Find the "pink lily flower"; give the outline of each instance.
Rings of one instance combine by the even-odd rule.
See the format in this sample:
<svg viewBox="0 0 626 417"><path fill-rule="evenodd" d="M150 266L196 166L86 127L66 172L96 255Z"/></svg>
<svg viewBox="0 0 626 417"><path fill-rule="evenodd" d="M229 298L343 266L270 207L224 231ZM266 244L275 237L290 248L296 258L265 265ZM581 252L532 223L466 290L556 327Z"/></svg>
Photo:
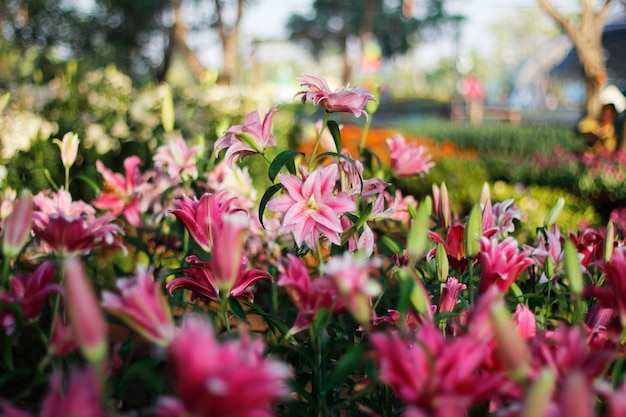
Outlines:
<svg viewBox="0 0 626 417"><path fill-rule="evenodd" d="M524 339L529 339L535 337L537 332L536 329L536 321L535 316L531 310L524 304L518 304L515 311L513 315L513 321L519 331L521 335Z"/></svg>
<svg viewBox="0 0 626 417"><path fill-rule="evenodd" d="M459 293L467 288L466 284L459 283L458 279L453 277L449 277L446 282L441 284L441 294L439 299L438 308L438 313L447 312L452 312L459 301L458 298Z"/></svg>
<svg viewBox="0 0 626 417"><path fill-rule="evenodd" d="M387 143L390 149L391 165L391 169L394 175L399 178L409 177L415 175L422 175L429 172L430 168L434 167L435 163L431 161L431 155L426 153L428 148L421 146L417 146L415 142L408 144L405 143L405 137L398 133L394 138L388 138Z"/></svg>
<svg viewBox="0 0 626 417"><path fill-rule="evenodd" d="M154 281L152 270L139 266L135 279L122 278L118 279L116 285L120 294L107 291L102 292L102 307L110 314L120 319L130 327L148 340L160 346L167 346L173 340L175 329L169 306L163 296L159 283Z"/></svg>
<svg viewBox="0 0 626 417"><path fill-rule="evenodd" d="M85 217L90 221L94 220L96 211L94 207L82 201L73 201L71 194L62 188L56 192L48 192L44 191L37 194L33 198L35 209L35 213L34 220L37 225L41 227L48 222L48 216L54 214L62 215L73 218L81 216Z"/></svg>
<svg viewBox="0 0 626 417"><path fill-rule="evenodd" d="M251 112L246 117L243 125L235 125L228 129L223 137L217 140L214 146L214 151L217 156L222 149L227 149L225 156L229 168L233 168L233 162L239 158L254 154L264 154L267 146L276 146L276 137L271 133L273 118L278 108L274 105L261 122L258 111Z"/></svg>
<svg viewBox="0 0 626 417"><path fill-rule="evenodd" d="M356 87L349 88L349 87L342 88L332 91L325 80L321 77L313 75L305 74L301 77L296 79L307 89L296 93L296 97L301 95L302 104L309 100L316 106L322 106L328 113L337 112L349 112L353 113L355 117L365 116L366 119L368 115L364 109L368 101L376 101L372 95Z"/></svg>
<svg viewBox="0 0 626 417"><path fill-rule="evenodd" d="M251 340L246 332L241 333L238 339L221 343L216 339L212 326L206 321L193 317L185 320L182 331L177 334L170 348L169 356L179 398L161 400L161 405L165 405L170 413L157 411L158 415L171 415L172 410L179 410L177 416L218 417L243 416L272 416L271 407L276 401L286 398L287 392L285 381L291 372L285 364L263 357L263 345L261 339Z"/></svg>
<svg viewBox="0 0 626 417"><path fill-rule="evenodd" d="M371 301L372 297L379 295L382 290L380 283L370 275L370 271L374 268L379 267L381 263L379 259L368 260L363 258L357 258L353 252L347 252L342 255L332 257L324 266L324 272L335 285L347 308L359 324L369 323L372 315L372 305Z"/></svg>
<svg viewBox="0 0 626 417"><path fill-rule="evenodd" d="M464 241L465 226L460 223L453 223L448 230L445 242L436 232L428 231L429 236L434 242L443 244L451 267L460 273L462 273L466 271L468 267L468 258L465 256ZM434 258L436 254L436 246L427 253L427 260Z"/></svg>
<svg viewBox="0 0 626 417"><path fill-rule="evenodd" d="M479 286L479 292L485 292L490 286L495 285L502 292L506 292L511 285L527 267L533 264L533 260L529 258L527 254L519 252L517 242L514 238L510 237L499 243L495 238L480 237L479 241L481 248L477 258L481 268Z"/></svg>
<svg viewBox="0 0 626 417"><path fill-rule="evenodd" d="M0 301L19 304L27 322L35 321L40 315L43 309L45 303L49 296L63 293L63 288L59 285L51 281L56 271L56 267L54 263L50 261L46 261L37 267L33 273L25 275L21 274L12 276L9 282L10 287L9 291L0 294ZM12 314L7 312L8 316L3 317L1 321L4 328L7 334L12 334L15 324Z"/></svg>
<svg viewBox="0 0 626 417"><path fill-rule="evenodd" d="M52 332L48 344L48 355L53 358L63 358L73 351L78 347L77 343L70 325L64 324L60 316L56 316L55 319Z"/></svg>
<svg viewBox="0 0 626 417"><path fill-rule="evenodd" d="M297 245L301 246L304 242L311 248L316 248L320 235L324 235L329 241L337 245L341 244L340 234L344 230L338 217L344 213L356 211L356 204L352 198L345 193L334 194L336 182L338 178L338 168L335 163L315 170L304 181L292 174L279 174L278 178L288 192L271 200L267 205L267 209L285 214L282 220L282 230L293 233Z"/></svg>
<svg viewBox="0 0 626 417"><path fill-rule="evenodd" d="M146 181L141 174L139 168L141 161L138 156L129 156L124 162L125 176L119 173L115 173L103 165L101 161L96 161L96 167L99 173L103 176L105 183L104 190L92 203L97 209L107 210L108 215L115 216L124 215L129 224L135 227L139 227L142 225L140 204L140 197L137 188Z"/></svg>
<svg viewBox="0 0 626 417"><path fill-rule="evenodd" d="M106 327L99 301L79 259L73 257L64 261L63 267L64 271L64 283L66 307L70 325L75 336L79 347L85 358L92 363L101 363L105 358L107 351L107 338Z"/></svg>
<svg viewBox="0 0 626 417"><path fill-rule="evenodd" d="M195 197L192 199L185 195L180 199L173 201L178 208L171 211L183 224L195 241L207 252L212 252L213 230L221 225L223 216L227 214L236 212L242 209L231 208L232 198L224 199L225 194L220 194L216 196L211 194L204 194L198 201Z"/></svg>
<svg viewBox="0 0 626 417"><path fill-rule="evenodd" d="M234 165L232 169L228 167L226 161L222 160L209 172L205 174L207 178L207 188L209 192L218 195L224 193L229 196L233 197L233 206L247 210L252 210L255 206L258 194L247 166Z"/></svg>
<svg viewBox="0 0 626 417"><path fill-rule="evenodd" d="M202 262L194 254L186 258L187 262L191 263L191 267L182 269L182 273L187 275L175 278L166 284L166 288L171 295L176 290L180 288L190 289L191 293L191 302L197 298L206 301L220 301L222 294L226 294L226 296L243 297L253 301L254 295L250 288L255 282L261 279L272 279L270 273L256 269L244 270L246 261L244 256L241 260L240 266L234 282L229 290L220 292L220 287L224 284L218 284L219 279L213 262Z"/></svg>
<svg viewBox="0 0 626 417"><path fill-rule="evenodd" d="M586 297L596 297L602 306L616 309L619 315L623 329L626 328L626 245L614 248L610 261L603 264L600 268L606 273L606 281L609 288L605 287L587 287L583 290Z"/></svg>
<svg viewBox="0 0 626 417"><path fill-rule="evenodd" d="M70 416L93 417L101 417L105 415L102 405L102 393L96 372L92 368L87 368L82 370L73 369L70 374L66 389L63 395L61 388L63 384L61 373L57 371L52 376L49 383L48 391L42 403L40 417L66 417Z"/></svg>
<svg viewBox="0 0 626 417"><path fill-rule="evenodd" d="M284 288L294 304L298 309L298 315L290 333L295 333L307 329L318 311L323 308L337 312L345 310L345 305L343 301L339 296L337 288L331 280L327 277L320 277L312 279L307 269L297 257L292 254L288 254L286 261L279 265L278 285Z"/></svg>
<svg viewBox="0 0 626 417"><path fill-rule="evenodd" d="M24 247L30 238L33 220L33 195L26 188L14 205L12 213L5 219L3 227L2 246L2 252L5 257L12 258L18 255Z"/></svg>
<svg viewBox="0 0 626 417"><path fill-rule="evenodd" d="M375 333L371 334L371 342L378 357L381 381L389 385L404 404L419 410L425 415L440 417L463 417L472 406L496 394L504 381L501 375L491 375L479 372L490 351L487 342L469 335L454 339L446 340L439 330L431 323L425 323L417 329L412 338L405 338L397 332Z"/></svg>
<svg viewBox="0 0 626 417"><path fill-rule="evenodd" d="M111 223L115 218L108 216L98 218L90 222L85 217L68 217L59 214L49 215L45 221L46 216L39 216L35 213L37 221L35 221L33 229L35 235L43 244L44 252L53 252L60 257L68 257L85 254L98 247L117 247L125 252L125 248L119 238L123 232L118 225Z"/></svg>
<svg viewBox="0 0 626 417"><path fill-rule="evenodd" d="M161 168L166 168L168 175L172 178L184 181L192 180L198 178L198 173L196 165L197 159L197 153L200 146L195 146L187 147L186 141L181 136L158 147L153 158L156 167Z"/></svg>

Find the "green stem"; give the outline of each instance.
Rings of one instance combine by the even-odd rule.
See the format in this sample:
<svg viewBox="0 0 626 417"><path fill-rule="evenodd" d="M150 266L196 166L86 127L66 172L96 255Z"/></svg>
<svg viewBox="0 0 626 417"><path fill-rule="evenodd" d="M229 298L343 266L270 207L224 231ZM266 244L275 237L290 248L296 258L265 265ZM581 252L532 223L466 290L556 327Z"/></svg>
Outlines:
<svg viewBox="0 0 626 417"><path fill-rule="evenodd" d="M2 277L2 281L0 281L0 292L5 288L7 287L8 282L9 278L10 266L10 258L6 256L5 255L3 262Z"/></svg>
<svg viewBox="0 0 626 417"><path fill-rule="evenodd" d="M470 305L472 305L474 300L474 290L473 263L473 259L469 258L469 264L468 277L467 284L469 291Z"/></svg>
<svg viewBox="0 0 626 417"><path fill-rule="evenodd" d="M69 193L69 179L70 167L65 167L65 191L68 191Z"/></svg>
<svg viewBox="0 0 626 417"><path fill-rule="evenodd" d="M359 147L359 153L362 154L365 148L366 141L371 124L372 120L371 116L367 118L363 129L361 141Z"/></svg>
<svg viewBox="0 0 626 417"><path fill-rule="evenodd" d="M324 130L326 129L329 118L330 113L327 112L324 119L321 127L316 139L316 142L308 164L310 169L311 165L314 160L318 150Z"/></svg>
<svg viewBox="0 0 626 417"><path fill-rule="evenodd" d="M222 294L220 300L220 313L224 320L226 332L228 334L230 334L230 325L228 313L228 294Z"/></svg>

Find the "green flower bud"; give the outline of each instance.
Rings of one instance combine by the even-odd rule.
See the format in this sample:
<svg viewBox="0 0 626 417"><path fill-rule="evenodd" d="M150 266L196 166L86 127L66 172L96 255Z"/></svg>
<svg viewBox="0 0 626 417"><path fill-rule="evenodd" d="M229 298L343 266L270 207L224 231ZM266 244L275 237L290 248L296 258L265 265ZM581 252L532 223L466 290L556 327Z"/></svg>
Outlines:
<svg viewBox="0 0 626 417"><path fill-rule="evenodd" d="M568 276L570 292L581 297L583 289L583 279L580 261L579 259L577 250L572 241L566 238L564 249L565 268Z"/></svg>
<svg viewBox="0 0 626 417"><path fill-rule="evenodd" d="M446 251L444 246L442 243L438 243L436 253L437 276L440 283L444 283L447 281L449 270L449 263Z"/></svg>
<svg viewBox="0 0 626 417"><path fill-rule="evenodd" d="M552 397L556 382L556 377L548 368L544 368L528 391L520 413L520 417L531 417L542 416L546 414L546 411Z"/></svg>
<svg viewBox="0 0 626 417"><path fill-rule="evenodd" d="M548 228L555 224L558 217L563 209L565 201L562 197L558 197L557 201L553 207L549 211L544 220L544 227Z"/></svg>
<svg viewBox="0 0 626 417"><path fill-rule="evenodd" d="M613 252L615 239L615 227L613 222L610 219L607 225L605 236L603 244L603 258L605 262L609 262L611 258Z"/></svg>
<svg viewBox="0 0 626 417"><path fill-rule="evenodd" d="M428 195L417 209L416 214L408 234L407 241L407 251L412 263L424 255L428 242L428 234L430 219L430 214L432 210L432 199Z"/></svg>
<svg viewBox="0 0 626 417"><path fill-rule="evenodd" d="M470 212L465 226L464 237L465 238L464 243L465 254L467 258L471 259L475 258L479 251L480 245L478 240L482 234L482 213L479 206L475 205Z"/></svg>

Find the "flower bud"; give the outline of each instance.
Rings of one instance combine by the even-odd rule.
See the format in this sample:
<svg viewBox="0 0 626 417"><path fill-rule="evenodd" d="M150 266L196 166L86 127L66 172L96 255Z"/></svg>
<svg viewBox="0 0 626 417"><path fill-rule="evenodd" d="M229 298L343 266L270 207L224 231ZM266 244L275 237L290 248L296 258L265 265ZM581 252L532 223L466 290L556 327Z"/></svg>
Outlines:
<svg viewBox="0 0 626 417"><path fill-rule="evenodd" d="M437 273L438 279L440 283L446 282L448 278L449 268L449 263L446 251L444 245L438 242L435 259L436 257Z"/></svg>
<svg viewBox="0 0 626 417"><path fill-rule="evenodd" d="M175 121L175 117L173 100L172 91L168 88L162 101L161 106L161 122L165 132L170 134L174 129Z"/></svg>
<svg viewBox="0 0 626 417"><path fill-rule="evenodd" d="M33 214L33 195L28 189L24 189L20 197L15 203L12 213L6 218L5 222L3 239L2 244L2 252L5 257L10 258L17 256L29 240L31 234Z"/></svg>
<svg viewBox="0 0 626 417"><path fill-rule="evenodd" d="M479 206L475 205L470 212L465 227L464 243L465 245L465 254L467 258L471 259L475 258L478 253L480 248L480 244L478 240L482 234L482 214Z"/></svg>
<svg viewBox="0 0 626 417"><path fill-rule="evenodd" d="M613 252L615 239L615 226L613 221L609 220L606 229L603 245L603 258L605 262L609 262L611 258Z"/></svg>
<svg viewBox="0 0 626 417"><path fill-rule="evenodd" d="M577 296L581 296L583 289L583 279L580 261L578 255L576 248L571 240L567 239L565 240L564 251L565 267L569 281L569 286L571 293Z"/></svg>
<svg viewBox="0 0 626 417"><path fill-rule="evenodd" d="M64 283L66 307L70 325L79 347L85 358L92 363L101 363L107 355L107 344L106 327L100 304L84 270L83 266L78 258L72 257L65 260L64 265Z"/></svg>
<svg viewBox="0 0 626 417"><path fill-rule="evenodd" d="M519 416L522 417L530 417L545 416L556 384L556 378L550 369L544 368L528 391Z"/></svg>
<svg viewBox="0 0 626 417"><path fill-rule="evenodd" d="M526 342L522 337L518 329L512 321L511 316L502 300L498 300L493 303L490 312L491 319L494 327L496 342L497 340L496 352L503 364L510 374L513 379L520 381L525 379L530 368L530 355Z"/></svg>
<svg viewBox="0 0 626 417"><path fill-rule="evenodd" d="M451 218L451 211L448 192L445 182L442 182L440 189L440 208L439 217L443 228L446 229L450 226Z"/></svg>
<svg viewBox="0 0 626 417"><path fill-rule="evenodd" d="M558 217L563 209L565 201L562 197L558 197L557 201L553 207L549 211L544 220L544 227L548 228L552 226L556 221Z"/></svg>
<svg viewBox="0 0 626 417"><path fill-rule="evenodd" d="M78 154L79 141L78 134L71 132L69 132L64 135L62 140L55 139L52 141L59 146L61 154L61 160L64 167L68 169L74 164Z"/></svg>
<svg viewBox="0 0 626 417"><path fill-rule="evenodd" d="M411 262L415 262L419 258L425 253L428 242L429 216L432 210L432 201L429 195L427 196L418 208L414 219L408 234L407 241L407 251Z"/></svg>

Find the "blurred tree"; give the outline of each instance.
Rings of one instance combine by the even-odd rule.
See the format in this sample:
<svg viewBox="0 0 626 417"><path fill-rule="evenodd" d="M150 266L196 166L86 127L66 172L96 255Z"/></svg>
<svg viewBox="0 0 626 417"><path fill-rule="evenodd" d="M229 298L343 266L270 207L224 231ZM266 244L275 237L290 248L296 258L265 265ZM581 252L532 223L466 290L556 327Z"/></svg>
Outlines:
<svg viewBox="0 0 626 417"><path fill-rule="evenodd" d="M162 53L154 53L155 38L163 45L167 45L169 34L169 27L163 18L169 6L169 0L95 0L77 3L58 0L1 0L0 5L0 42L5 47L9 46L18 50L24 57L30 51L37 51L33 67L42 71L43 78L55 76L55 64L63 64L70 59L79 59L87 66L98 67L113 62L121 70L138 78L143 78L147 75L153 75L157 67L162 64Z"/></svg>
<svg viewBox="0 0 626 417"><path fill-rule="evenodd" d="M539 0L540 4L548 14L559 24L572 40L577 51L584 73L585 96L584 111L587 116L597 117L600 112L600 91L607 79L605 60L603 55L602 36L607 12L612 0L602 0L601 2L592 0L579 0L582 4L582 12L578 18L569 17L561 13L550 0ZM623 4L624 0L620 0Z"/></svg>
<svg viewBox="0 0 626 417"><path fill-rule="evenodd" d="M366 0L314 0L311 12L304 15L295 14L290 17L287 26L292 40L302 42L317 59L328 46L336 46L342 55L344 69L343 78L345 83L349 82L352 69L347 52L347 44L350 38L358 37L362 48L369 41L374 40L379 44L383 57L388 58L408 51L420 30L434 27L434 25L450 18L443 9L444 0L428 0L427 4L421 7L423 17L419 18L413 16L412 1Z"/></svg>
<svg viewBox="0 0 626 417"><path fill-rule="evenodd" d="M246 0L214 0L215 8L215 16L214 25L217 30L222 43L223 51L223 62L222 73L217 81L223 84L231 84L237 81L239 64L238 58L239 52L239 37L241 24L246 4L250 2ZM234 16L229 21L225 16Z"/></svg>

